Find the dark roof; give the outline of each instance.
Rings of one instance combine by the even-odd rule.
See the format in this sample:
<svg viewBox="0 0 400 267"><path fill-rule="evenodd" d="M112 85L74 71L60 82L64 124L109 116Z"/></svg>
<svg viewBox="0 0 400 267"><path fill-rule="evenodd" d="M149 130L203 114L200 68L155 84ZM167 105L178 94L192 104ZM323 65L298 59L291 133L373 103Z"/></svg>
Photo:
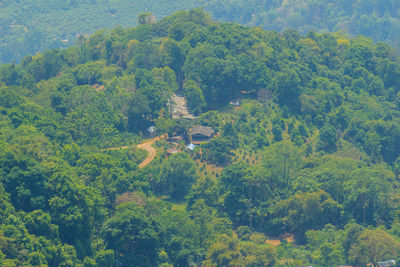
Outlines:
<svg viewBox="0 0 400 267"><path fill-rule="evenodd" d="M204 126L195 126L190 133L191 136L198 134L205 135L203 136L211 137L214 133L215 132L213 128Z"/></svg>

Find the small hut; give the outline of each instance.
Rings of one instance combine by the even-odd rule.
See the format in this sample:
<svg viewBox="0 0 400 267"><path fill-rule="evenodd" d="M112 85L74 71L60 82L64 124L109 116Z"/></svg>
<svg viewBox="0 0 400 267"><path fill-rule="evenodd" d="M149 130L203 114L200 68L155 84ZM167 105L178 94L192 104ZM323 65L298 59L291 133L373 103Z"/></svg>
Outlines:
<svg viewBox="0 0 400 267"><path fill-rule="evenodd" d="M211 127L203 126L197 126L193 128L189 134L191 137L193 142L194 141L207 141L211 139L214 135L215 134L215 130Z"/></svg>

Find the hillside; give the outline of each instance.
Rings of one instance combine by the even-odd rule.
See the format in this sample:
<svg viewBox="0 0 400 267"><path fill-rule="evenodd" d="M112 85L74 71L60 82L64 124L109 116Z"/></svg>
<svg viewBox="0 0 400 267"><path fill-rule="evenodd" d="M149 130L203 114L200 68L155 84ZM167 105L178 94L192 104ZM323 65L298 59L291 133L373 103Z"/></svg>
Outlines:
<svg viewBox="0 0 400 267"><path fill-rule="evenodd" d="M400 2L397 0L348 0L344 1L336 0L321 0L317 1L309 0L254 0L250 1L242 0L220 0L216 1L208 1L204 4L206 9L212 11L213 16L219 20L226 21L231 21L252 26L262 26L264 29L271 30L281 31L287 28L292 28L297 29L300 33L305 34L310 31L323 32L334 32L341 31L353 35L364 35L369 37L376 41L384 41L390 43L399 49L400 45Z"/></svg>
<svg viewBox="0 0 400 267"><path fill-rule="evenodd" d="M27 55L54 48L65 48L75 45L78 35L87 35L91 34L97 30L104 28L111 29L117 26L131 27L137 24L137 17L140 13L149 12L155 14L157 18L161 18L178 10L192 8L197 6L198 1L179 0L179 1L166 0L162 1L154 0L66 0L23 0L19 1L9 0L5 0L0 2L0 36L2 36L0 43L0 63L18 62Z"/></svg>
<svg viewBox="0 0 400 267"><path fill-rule="evenodd" d="M203 7L218 21L229 21L251 26L261 26L267 30L275 30L280 32L288 28L295 28L302 34L306 34L310 31L323 32L331 32L342 31L354 36L359 34L367 36L376 41L384 41L400 49L400 4L398 0L350 0L346 1L328 0L321 1L305 0L185 0L174 1L168 0L163 1L155 0L71 0L67 1L57 0L48 1L38 0L25 0L15 1L7 0L0 2L0 63L18 62L27 55L53 48L65 48L74 45L79 35L91 34L102 28L112 29L116 26L131 27L137 24L137 16L143 12L151 12L159 19L178 10Z"/></svg>
<svg viewBox="0 0 400 267"><path fill-rule="evenodd" d="M81 36L76 46L61 50L51 50L24 58L20 64L0 65L0 266L197 266L328 266L347 265L362 266L400 257L400 111L400 58L394 47L363 37L352 38L344 34L316 33L301 34L292 29L280 33L212 20L210 15L199 9L175 13L154 23L150 14L140 15L143 24L130 28L116 28L109 33L101 29L89 37ZM184 98L193 119L172 118L174 93ZM150 144L157 152L148 165L142 165L148 154L137 144ZM152 137L147 129L156 129ZM158 137L154 143L147 138Z"/></svg>

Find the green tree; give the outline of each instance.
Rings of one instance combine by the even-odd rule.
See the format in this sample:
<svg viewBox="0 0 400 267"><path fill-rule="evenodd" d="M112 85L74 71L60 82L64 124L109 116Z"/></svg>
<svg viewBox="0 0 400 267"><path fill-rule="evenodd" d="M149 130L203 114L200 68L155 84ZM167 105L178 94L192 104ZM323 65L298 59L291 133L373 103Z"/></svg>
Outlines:
<svg viewBox="0 0 400 267"><path fill-rule="evenodd" d="M375 168L370 168L366 167L354 170L351 174L351 179L347 181L342 185L345 193L344 203L347 210L352 213L353 217L357 220L358 223L369 224L374 222L377 210L377 206L380 206L384 203L379 203L381 200L380 196L390 191L386 181L394 178L394 174L390 171L381 166L380 167L376 166Z"/></svg>
<svg viewBox="0 0 400 267"><path fill-rule="evenodd" d="M374 230L364 230L359 236L356 243L354 243L350 249L349 254L349 258L351 262L357 266L364 266L370 263L374 267L378 266L376 262L395 258L399 255L400 251L400 243L395 239L387 233L379 229Z"/></svg>
<svg viewBox="0 0 400 267"><path fill-rule="evenodd" d="M112 250L102 250L98 252L95 257L95 261L97 265L107 267L112 267L114 264L114 251Z"/></svg>
<svg viewBox="0 0 400 267"><path fill-rule="evenodd" d="M306 232L307 244L311 251L312 262L322 266L336 266L345 262L345 251L342 245L342 231L338 231L333 225L327 224L323 229L319 231L311 230Z"/></svg>
<svg viewBox="0 0 400 267"><path fill-rule="evenodd" d="M235 145L231 143L233 142L227 138L223 136L218 136L214 138L211 141L204 145L204 156L206 160L212 163L220 165L224 165L232 161L232 155L231 150L234 146Z"/></svg>
<svg viewBox="0 0 400 267"><path fill-rule="evenodd" d="M328 223L339 225L341 222L343 214L343 208L340 204L333 200L329 194L321 190L316 192L310 193L297 194L285 200L278 201L272 208L272 216L277 219L272 219L273 229L283 229L290 232L295 233L298 238L303 242L305 233L308 229L320 229Z"/></svg>
<svg viewBox="0 0 400 267"><path fill-rule="evenodd" d="M301 150L290 141L283 141L273 145L265 149L265 154L262 165L265 169L269 170L277 185L273 190L277 190L281 194L283 194L289 190L291 184L291 180L294 178L296 173L300 168L302 164L302 154Z"/></svg>
<svg viewBox="0 0 400 267"><path fill-rule="evenodd" d="M187 100L189 109L196 115L200 113L205 109L206 105L206 104L202 90L200 89L194 81L190 80L185 86L185 96Z"/></svg>
<svg viewBox="0 0 400 267"><path fill-rule="evenodd" d="M155 266L157 262L157 251L159 247L159 238L158 234L159 230L157 225L153 218L147 216L142 207L130 207L128 203L124 206L119 207L115 215L107 220L102 227L102 234L106 243L107 248L115 250L115 259L119 261L126 266Z"/></svg>
<svg viewBox="0 0 400 267"><path fill-rule="evenodd" d="M133 97L131 101L128 113L128 129L132 131L144 130L145 127L150 117L151 111L148 98L143 94L139 92L138 91Z"/></svg>
<svg viewBox="0 0 400 267"><path fill-rule="evenodd" d="M328 124L326 124L321 128L319 133L320 135L320 142L319 144L320 148L326 150L327 152L331 152L336 150L336 143L338 139L336 129L332 126Z"/></svg>
<svg viewBox="0 0 400 267"><path fill-rule="evenodd" d="M169 119L159 118L156 123L156 129L158 133L162 134L166 133L171 136L176 131L177 125L176 121L175 120Z"/></svg>
<svg viewBox="0 0 400 267"><path fill-rule="evenodd" d="M280 73L279 73L275 81L276 85L276 89L279 97L279 101L282 105L286 105L292 108L296 108L298 100L298 98L301 94L300 83L300 79L298 73L291 69Z"/></svg>
<svg viewBox="0 0 400 267"><path fill-rule="evenodd" d="M250 170L248 165L244 163L239 163L230 165L223 169L220 178L220 195L222 196L223 204L223 209L236 224L249 224L248 220L250 216L250 208L249 191L247 187L246 180L247 176L250 175Z"/></svg>
<svg viewBox="0 0 400 267"><path fill-rule="evenodd" d="M257 244L249 242L240 242L236 234L229 236L224 234L219 236L214 244L210 248L207 255L207 259L204 266L214 266L218 267L223 266L274 266L277 259L277 254L274 248L265 244Z"/></svg>
<svg viewBox="0 0 400 267"><path fill-rule="evenodd" d="M169 194L174 199L182 201L185 197L189 191L193 183L196 181L197 177L193 160L189 158L186 154L182 153L178 153L171 156L160 166L160 170L159 177L157 181L157 192Z"/></svg>
<svg viewBox="0 0 400 267"><path fill-rule="evenodd" d="M138 23L141 24L151 24L155 23L156 20L154 15L150 13L142 13L138 15Z"/></svg>

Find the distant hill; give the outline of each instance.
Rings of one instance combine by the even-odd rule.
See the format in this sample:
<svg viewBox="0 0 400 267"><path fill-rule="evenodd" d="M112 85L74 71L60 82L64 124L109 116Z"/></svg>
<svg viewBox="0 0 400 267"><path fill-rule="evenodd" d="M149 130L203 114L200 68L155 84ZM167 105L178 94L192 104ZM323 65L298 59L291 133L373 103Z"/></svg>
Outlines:
<svg viewBox="0 0 400 267"><path fill-rule="evenodd" d="M198 4L198 0L78 0L26 0L16 1L6 0L0 2L0 63L18 61L28 54L34 54L39 51L54 48L65 48L75 44L78 34L89 34L101 28L113 28L119 25L125 27L131 27L137 24L137 15L144 12L152 12L158 19L179 10L192 8Z"/></svg>
<svg viewBox="0 0 400 267"><path fill-rule="evenodd" d="M231 21L252 26L257 26L261 25L264 29L281 31L286 28L294 28L303 33L310 31L326 32L343 31L353 35L365 35L377 41L384 41L399 47L400 43L400 2L397 0L321 0L319 1L309 0L219 0L217 1L206 1L205 8L211 11L216 19L226 21Z"/></svg>
<svg viewBox="0 0 400 267"><path fill-rule="evenodd" d="M325 32L343 31L352 35L365 35L376 41L385 41L398 48L400 47L400 5L399 0L245 0L137 0L70 0L66 1L58 0L45 1L41 0L24 0L18 1L4 0L0 5L0 63L18 61L28 54L32 54L50 48L62 48L74 45L78 34L89 34L100 28L113 28L118 25L125 27L131 27L137 24L137 15L143 12L151 12L159 19L178 10L199 7L203 7L212 14L214 19L220 21L229 21L251 26L261 26L267 30L281 31L287 28L293 28L304 34L310 31Z"/></svg>

